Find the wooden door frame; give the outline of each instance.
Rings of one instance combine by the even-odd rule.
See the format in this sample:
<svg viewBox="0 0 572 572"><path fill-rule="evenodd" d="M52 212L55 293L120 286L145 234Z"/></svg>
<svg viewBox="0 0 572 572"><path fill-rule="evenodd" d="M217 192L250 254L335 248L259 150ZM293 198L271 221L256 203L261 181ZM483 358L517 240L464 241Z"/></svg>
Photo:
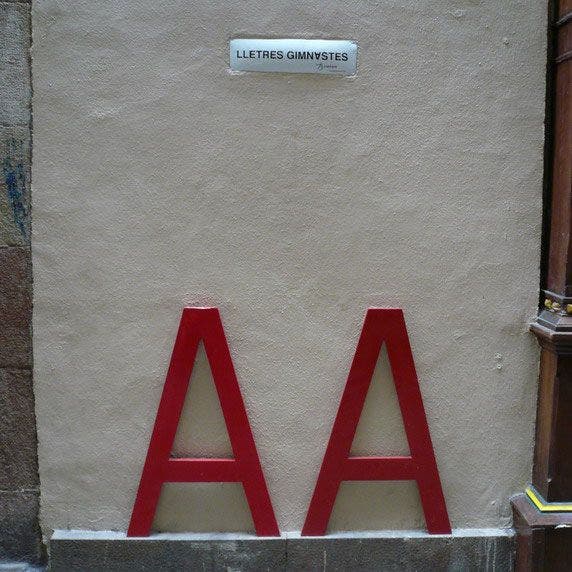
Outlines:
<svg viewBox="0 0 572 572"><path fill-rule="evenodd" d="M537 338L541 347L532 483L524 493L511 498L517 538L516 570L572 570L572 0L548 0L548 50L543 234L541 264L541 304L539 314L530 329Z"/></svg>

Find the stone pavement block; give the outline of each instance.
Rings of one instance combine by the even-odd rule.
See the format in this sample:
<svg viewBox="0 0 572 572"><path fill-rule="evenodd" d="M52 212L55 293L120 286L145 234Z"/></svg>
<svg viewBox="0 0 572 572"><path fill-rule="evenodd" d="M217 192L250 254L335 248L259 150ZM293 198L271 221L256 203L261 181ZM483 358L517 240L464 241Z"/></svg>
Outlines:
<svg viewBox="0 0 572 572"><path fill-rule="evenodd" d="M30 253L27 249L12 247L0 247L0 368L29 368L31 364L31 319L32 303L31 266Z"/></svg>
<svg viewBox="0 0 572 572"><path fill-rule="evenodd" d="M39 493L35 491L19 492L21 491L9 492L1 491L0 496L0 561L23 561L35 564L40 563L42 555L38 522L39 498Z"/></svg>
<svg viewBox="0 0 572 572"><path fill-rule="evenodd" d="M32 383L32 372L24 370L0 370L0 418L2 436L0 440L0 490L11 490L25 488L34 488L38 486L38 477L36 431L34 408L34 399Z"/></svg>
<svg viewBox="0 0 572 572"><path fill-rule="evenodd" d="M190 569L194 559L198 562L210 562L209 547L190 548L181 562L177 548L170 550L168 546L128 540L122 545L106 540L95 540L90 544L75 544L69 541L58 542L58 550L54 555L50 555L50 571L55 572L70 572L90 570L92 572L107 572L157 570L178 570Z"/></svg>
<svg viewBox="0 0 572 572"><path fill-rule="evenodd" d="M88 570L93 571L188 570L215 571L289 571L351 572L358 571L461 571L472 570L496 572L511 571L513 566L514 537L512 531L492 529L469 529L454 531L453 535L431 535L421 532L401 531L339 535L316 538L303 538L292 536L271 539L218 534L160 534L138 539L126 538L124 532L56 531L50 541L51 570L64 571Z"/></svg>
<svg viewBox="0 0 572 572"><path fill-rule="evenodd" d="M217 572L225 572L229 570L239 570L247 572L284 570L287 562L287 540L276 538L243 540L228 542L212 542L212 569Z"/></svg>
<svg viewBox="0 0 572 572"><path fill-rule="evenodd" d="M30 80L29 57L30 33L29 20L30 6L25 4L1 2L0 7L0 67L0 120L0 125L28 125L30 118L30 97L31 93Z"/></svg>
<svg viewBox="0 0 572 572"><path fill-rule="evenodd" d="M28 127L12 127L0 126L0 245L17 246L26 246L30 244L30 136Z"/></svg>
<svg viewBox="0 0 572 572"><path fill-rule="evenodd" d="M445 572L473 570L486 571L512 571L513 555L513 542L511 536L464 536L408 535L405 530L402 535L395 531L392 536L373 537L369 538L359 536L344 538L329 537L316 539L307 538L291 540L288 546L288 571L313 571L344 572L349 570L359 572L378 571Z"/></svg>
<svg viewBox="0 0 572 572"><path fill-rule="evenodd" d="M109 572L155 570L170 571L190 570L221 571L238 570L245 572L284 570L286 559L286 539L212 540L173 540L166 534L166 538L153 537L142 539L123 538L119 541L115 540L98 539L82 542L66 539L53 540L57 547L50 558L50 570L65 572L82 571L88 569L92 572Z"/></svg>

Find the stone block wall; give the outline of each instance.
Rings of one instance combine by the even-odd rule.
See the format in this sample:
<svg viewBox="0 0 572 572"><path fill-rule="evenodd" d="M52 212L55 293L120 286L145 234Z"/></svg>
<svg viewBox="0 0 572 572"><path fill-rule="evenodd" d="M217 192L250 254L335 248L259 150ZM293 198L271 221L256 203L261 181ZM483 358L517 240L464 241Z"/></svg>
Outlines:
<svg viewBox="0 0 572 572"><path fill-rule="evenodd" d="M32 296L30 183L31 141L31 92L30 51L31 35L30 2L0 1L0 317L0 562L17 561L38 564L42 561L42 547L38 520L39 498L39 482L37 462L37 447L32 372Z"/></svg>

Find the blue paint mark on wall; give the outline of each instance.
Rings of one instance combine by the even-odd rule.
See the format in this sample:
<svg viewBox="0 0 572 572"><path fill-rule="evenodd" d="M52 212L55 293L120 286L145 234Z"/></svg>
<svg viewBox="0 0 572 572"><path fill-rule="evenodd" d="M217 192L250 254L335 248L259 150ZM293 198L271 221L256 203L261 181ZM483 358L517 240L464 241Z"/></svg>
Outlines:
<svg viewBox="0 0 572 572"><path fill-rule="evenodd" d="M10 206L15 224L24 238L28 239L28 228L27 223L28 211L26 203L26 180L23 162L14 159L9 152L3 163L3 174L6 187L8 202ZM14 144L9 146L13 150L15 146Z"/></svg>

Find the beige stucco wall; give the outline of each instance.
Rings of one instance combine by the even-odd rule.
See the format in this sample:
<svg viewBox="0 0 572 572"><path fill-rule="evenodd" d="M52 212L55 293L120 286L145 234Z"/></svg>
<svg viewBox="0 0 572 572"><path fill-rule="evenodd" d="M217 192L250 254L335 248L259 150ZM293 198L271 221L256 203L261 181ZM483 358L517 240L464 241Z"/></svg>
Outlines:
<svg viewBox="0 0 572 572"><path fill-rule="evenodd" d="M301 528L367 306L395 306L404 308L450 516L454 527L498 527L510 524L507 496L523 489L531 468L537 350L526 328L537 301L540 229L545 49L545 19L543 2L452 0L287 2L279 1L36 0L33 4L34 146L33 157L34 353L44 528L126 529L182 307L187 304L219 306L280 527L285 532ZM228 70L228 39L239 36L348 38L360 44L357 78L232 74ZM162 530L253 530L240 485L166 485L155 525ZM343 484L330 525L331 530L421 528L424 524L414 483ZM177 452L221 455L229 451L224 425L203 355L194 374L187 413L177 440ZM381 360L353 450L366 454L407 452L387 365Z"/></svg>

